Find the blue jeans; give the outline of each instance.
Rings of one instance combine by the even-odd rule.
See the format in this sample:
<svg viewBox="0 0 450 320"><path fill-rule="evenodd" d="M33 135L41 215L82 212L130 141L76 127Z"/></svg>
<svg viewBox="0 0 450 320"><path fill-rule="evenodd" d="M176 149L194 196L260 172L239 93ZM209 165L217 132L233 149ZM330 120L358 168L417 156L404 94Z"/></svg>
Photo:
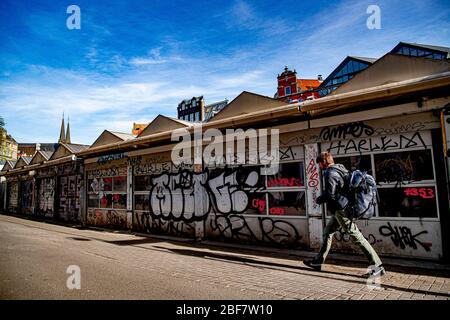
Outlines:
<svg viewBox="0 0 450 320"><path fill-rule="evenodd" d="M358 245L368 259L371 265L380 266L382 263L378 255L368 241L364 237L358 228L357 225L348 218L346 212L343 210L336 210L335 214L331 218L324 229L323 242L316 259L319 263L323 263L325 260L331 247L334 234L340 227L349 235L354 244Z"/></svg>

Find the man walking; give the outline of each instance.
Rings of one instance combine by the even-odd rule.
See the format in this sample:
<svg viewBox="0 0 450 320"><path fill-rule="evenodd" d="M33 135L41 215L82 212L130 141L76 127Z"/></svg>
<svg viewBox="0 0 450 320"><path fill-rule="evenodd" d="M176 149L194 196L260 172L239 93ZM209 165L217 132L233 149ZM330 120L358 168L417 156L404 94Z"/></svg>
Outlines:
<svg viewBox="0 0 450 320"><path fill-rule="evenodd" d="M319 252L315 258L311 260L305 260L304 264L316 270L320 271L331 247L334 234L340 226L344 232L348 234L353 242L360 247L363 252L370 262L370 271L365 275L368 277L377 277L385 274L385 270L379 257L375 251L359 230L356 224L348 216L345 209L349 203L346 193L346 189L345 182L349 174L348 170L342 164L335 164L331 153L327 152L323 152L317 157L316 161L324 172L325 187L323 192L316 200L317 204L327 203L332 215L324 230L323 241Z"/></svg>

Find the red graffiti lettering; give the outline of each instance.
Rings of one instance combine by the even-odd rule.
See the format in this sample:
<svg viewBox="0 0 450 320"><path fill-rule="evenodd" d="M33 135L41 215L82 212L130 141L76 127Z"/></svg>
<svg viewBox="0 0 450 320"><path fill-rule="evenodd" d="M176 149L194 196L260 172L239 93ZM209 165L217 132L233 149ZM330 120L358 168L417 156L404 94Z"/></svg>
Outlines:
<svg viewBox="0 0 450 320"><path fill-rule="evenodd" d="M266 201L262 199L253 199L252 204L253 208L254 208L258 209L260 213L264 213L265 211L266 205Z"/></svg>
<svg viewBox="0 0 450 320"><path fill-rule="evenodd" d="M268 187L284 186L285 187L295 187L295 186L299 187L303 186L303 185L300 179L296 178L272 178L268 180Z"/></svg>
<svg viewBox="0 0 450 320"><path fill-rule="evenodd" d="M309 187L317 191L318 190L319 180L318 178L319 176L316 164L315 163L314 159L311 159L308 165L306 170L308 181L308 187Z"/></svg>
<svg viewBox="0 0 450 320"><path fill-rule="evenodd" d="M284 215L285 213L285 209L283 208L273 207L269 209L269 213L275 215Z"/></svg>
<svg viewBox="0 0 450 320"><path fill-rule="evenodd" d="M418 197L418 196L424 199L425 199L435 198L434 190L431 188L406 188L404 191L405 196L410 197Z"/></svg>

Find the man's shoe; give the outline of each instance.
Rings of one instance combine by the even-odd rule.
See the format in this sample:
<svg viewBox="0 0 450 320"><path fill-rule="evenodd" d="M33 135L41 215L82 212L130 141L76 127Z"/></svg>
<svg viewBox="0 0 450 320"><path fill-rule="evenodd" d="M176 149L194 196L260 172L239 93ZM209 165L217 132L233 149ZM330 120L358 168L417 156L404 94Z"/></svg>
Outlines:
<svg viewBox="0 0 450 320"><path fill-rule="evenodd" d="M312 268L317 271L321 271L322 263L319 263L317 260L313 259L311 260L304 260L303 263L307 266L311 268Z"/></svg>
<svg viewBox="0 0 450 320"><path fill-rule="evenodd" d="M384 265L376 266L372 266L374 265L370 266L369 265L368 271L365 275L364 273L364 277L369 278L375 278L383 276L387 273L386 272L383 266Z"/></svg>

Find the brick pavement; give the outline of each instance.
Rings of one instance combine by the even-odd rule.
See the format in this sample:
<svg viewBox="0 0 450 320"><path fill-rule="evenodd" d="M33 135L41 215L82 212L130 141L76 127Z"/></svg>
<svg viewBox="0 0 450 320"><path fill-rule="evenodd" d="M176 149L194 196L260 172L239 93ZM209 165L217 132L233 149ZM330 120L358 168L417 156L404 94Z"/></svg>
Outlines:
<svg viewBox="0 0 450 320"><path fill-rule="evenodd" d="M417 299L450 300L450 276L447 270L429 270L421 268L388 267L386 276L381 279L380 288L369 288L365 279L360 276L367 270L363 264L349 262L344 262L325 264L322 273L311 270L302 264L299 257L271 252L267 254L253 250L233 248L224 248L191 241L172 241L163 239L138 236L124 233L83 230L0 215L0 223L7 226L9 223L25 225L31 233L41 236L45 235L46 241L57 246L71 247L75 250L82 250L86 254L90 254L107 259L118 265L131 265L136 269L171 277L175 280L182 279L196 283L228 288L232 288L236 291L249 292L256 296L274 299L341 299L371 299L380 300Z"/></svg>

